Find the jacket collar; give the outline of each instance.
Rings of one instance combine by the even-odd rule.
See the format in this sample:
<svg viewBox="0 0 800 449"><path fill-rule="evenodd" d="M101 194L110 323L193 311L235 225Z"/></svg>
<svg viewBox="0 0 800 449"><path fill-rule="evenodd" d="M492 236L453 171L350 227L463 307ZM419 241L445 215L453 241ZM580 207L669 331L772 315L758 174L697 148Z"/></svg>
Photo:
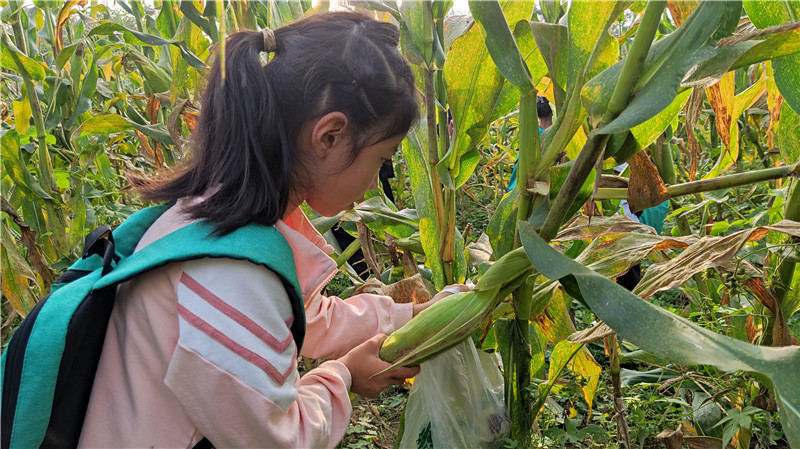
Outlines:
<svg viewBox="0 0 800 449"><path fill-rule="evenodd" d="M292 213L283 219L278 221L275 226L288 242L293 252L298 277L304 300L306 304L334 277L337 271L336 263L329 255L335 250L314 227L299 207Z"/></svg>

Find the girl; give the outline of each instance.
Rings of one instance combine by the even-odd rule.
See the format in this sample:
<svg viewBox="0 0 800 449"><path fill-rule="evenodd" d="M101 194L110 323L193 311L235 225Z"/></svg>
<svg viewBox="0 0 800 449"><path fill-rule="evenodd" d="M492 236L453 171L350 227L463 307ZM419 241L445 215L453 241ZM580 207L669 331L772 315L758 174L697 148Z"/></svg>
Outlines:
<svg viewBox="0 0 800 449"><path fill-rule="evenodd" d="M300 378L296 366L299 327L282 279L266 267L242 260L208 258L171 264L148 272L119 287L80 440L81 447L191 447L207 438L216 447L333 447L343 438L351 410L349 391L369 397L416 374L419 368L401 368L377 377L372 375L388 366L377 355L384 336L408 321L424 307L393 303L391 298L364 294L345 301L319 293L337 271L328 246L298 208L304 201L321 214L331 216L349 208L370 188L376 188L379 166L392 156L418 114L412 71L398 50L398 29L351 12L315 15L274 31L242 31L227 38L225 74L217 60L211 69L194 138L193 157L171 177L161 180L131 179L145 198L175 204L148 229L136 251L198 219L213 223L216 234L223 235L253 222L276 227L292 248L305 307L306 323L301 355L331 359ZM262 63L263 52L272 56L267 65Z"/></svg>

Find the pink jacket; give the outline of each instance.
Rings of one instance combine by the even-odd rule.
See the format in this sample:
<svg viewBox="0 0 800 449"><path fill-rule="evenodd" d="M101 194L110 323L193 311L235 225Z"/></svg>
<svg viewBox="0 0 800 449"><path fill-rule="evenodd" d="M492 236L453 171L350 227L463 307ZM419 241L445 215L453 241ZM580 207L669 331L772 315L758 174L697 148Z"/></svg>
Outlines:
<svg viewBox="0 0 800 449"><path fill-rule="evenodd" d="M110 322L79 445L83 447L149 447L190 448L205 436L217 447L280 448L334 447L344 435L351 412L349 393L351 375L343 364L333 359L299 377L296 347L289 328L293 319L288 297L278 277L272 271L247 261L208 258L169 265L146 273L121 286ZM412 304L395 304L390 297L362 294L343 300L318 293L336 273L335 263L327 254L332 250L299 209L286 219L275 224L292 248L305 304L307 324L302 356L334 359L378 333L390 333L411 319ZM179 211L182 205L181 201L156 221L144 236L136 250L190 223Z"/></svg>

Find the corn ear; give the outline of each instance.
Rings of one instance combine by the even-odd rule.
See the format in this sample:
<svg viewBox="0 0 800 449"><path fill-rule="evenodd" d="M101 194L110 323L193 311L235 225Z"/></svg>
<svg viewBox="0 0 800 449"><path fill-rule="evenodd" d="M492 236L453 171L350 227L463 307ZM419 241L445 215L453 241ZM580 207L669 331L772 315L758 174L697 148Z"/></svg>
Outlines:
<svg viewBox="0 0 800 449"><path fill-rule="evenodd" d="M475 289L480 291L485 290L491 290L504 287L518 277L528 272L532 266L530 260L522 247L520 247L508 253L492 264L476 284Z"/></svg>
<svg viewBox="0 0 800 449"><path fill-rule="evenodd" d="M379 374L401 366L414 366L455 345L471 335L493 311L499 302L521 283L530 274L532 266L523 247L508 253L493 264L481 278L473 291L454 294L446 297L421 312L405 325L386 338L381 347L380 358L393 364Z"/></svg>
<svg viewBox="0 0 800 449"><path fill-rule="evenodd" d="M411 366L416 365L455 345L471 335L494 309L500 299L497 294L499 289L488 291L473 291L454 294L440 300L417 315L404 326L394 332L383 342L380 352L380 358L393 364L379 374L401 366Z"/></svg>

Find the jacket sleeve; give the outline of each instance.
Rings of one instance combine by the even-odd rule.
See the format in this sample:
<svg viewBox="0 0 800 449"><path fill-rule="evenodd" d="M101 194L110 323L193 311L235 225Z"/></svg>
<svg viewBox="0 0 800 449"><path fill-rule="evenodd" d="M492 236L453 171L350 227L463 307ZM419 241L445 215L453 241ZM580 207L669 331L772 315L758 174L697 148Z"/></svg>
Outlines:
<svg viewBox="0 0 800 449"><path fill-rule="evenodd" d="M226 259L202 259L185 263L177 291L178 300L179 340L168 367L165 383L184 408L189 419L215 447L333 448L344 435L351 411L348 392L351 382L350 372L339 361L329 361L300 378L297 369L297 350L289 327L293 319L289 299L277 275L264 267L245 261Z"/></svg>
<svg viewBox="0 0 800 449"><path fill-rule="evenodd" d="M356 346L380 333L389 334L412 319L413 312L412 303L396 304L391 297L371 294L356 295L345 300L335 297L326 297L318 293L306 306L306 335L301 354L311 358L326 358L331 359L340 357Z"/></svg>

